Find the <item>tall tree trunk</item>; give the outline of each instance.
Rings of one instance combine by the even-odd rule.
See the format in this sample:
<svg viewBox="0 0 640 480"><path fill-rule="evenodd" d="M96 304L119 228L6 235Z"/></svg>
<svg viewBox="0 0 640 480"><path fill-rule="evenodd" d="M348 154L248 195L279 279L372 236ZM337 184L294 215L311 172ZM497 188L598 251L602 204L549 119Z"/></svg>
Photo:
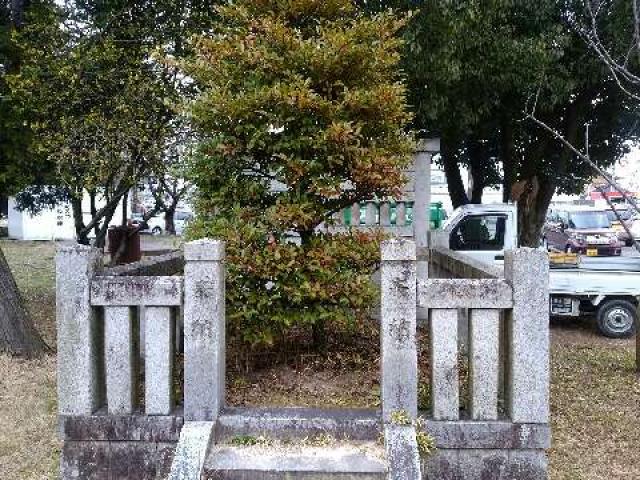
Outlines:
<svg viewBox="0 0 640 480"><path fill-rule="evenodd" d="M501 134L500 138L501 142L500 149L500 153L503 166L503 202L508 203L511 199L511 189L516 179L516 160L514 138L513 126L510 119L505 116L501 121Z"/></svg>
<svg viewBox="0 0 640 480"><path fill-rule="evenodd" d="M0 249L0 288L2 292L0 299L0 350L16 355L31 357L38 356L50 350L33 325L32 321L25 307L14 278L1 248Z"/></svg>
<svg viewBox="0 0 640 480"><path fill-rule="evenodd" d="M539 247L543 227L546 219L546 214L551 201L556 189L556 185L554 181L548 177L538 182L537 178L533 181L536 185L533 189L536 193L531 193L531 197L524 199L518 203L518 217L519 239L520 246L527 247ZM524 202L529 202L526 206Z"/></svg>
<svg viewBox="0 0 640 480"><path fill-rule="evenodd" d="M86 232L83 216L82 207L82 198L78 198L74 196L70 200L74 222L74 226L76 234L76 239L77 243L84 245L89 245L90 241L88 236L88 232Z"/></svg>
<svg viewBox="0 0 640 480"><path fill-rule="evenodd" d="M173 203L166 208L164 213L165 229L166 233L172 235L176 235L175 220L175 216L177 205Z"/></svg>
<svg viewBox="0 0 640 480"><path fill-rule="evenodd" d="M457 208L468 203L469 202L461 175L459 165L455 154L455 150L444 135L441 151L442 163L446 177L448 189L452 203L453 208Z"/></svg>
<svg viewBox="0 0 640 480"><path fill-rule="evenodd" d="M477 140L472 140L469 145L469 165L470 181L468 198L472 204L481 204L486 180L486 173L483 165L486 160L483 154L483 150L481 145Z"/></svg>

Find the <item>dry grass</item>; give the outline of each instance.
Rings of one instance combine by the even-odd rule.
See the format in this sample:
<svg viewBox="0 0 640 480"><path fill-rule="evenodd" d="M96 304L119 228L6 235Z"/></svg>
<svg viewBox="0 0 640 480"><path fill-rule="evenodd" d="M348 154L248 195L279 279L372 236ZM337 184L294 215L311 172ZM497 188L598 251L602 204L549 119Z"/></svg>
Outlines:
<svg viewBox="0 0 640 480"><path fill-rule="evenodd" d="M552 401L553 447L550 452L551 480L628 480L640 478L640 382L634 374L634 349L632 341L611 341L598 336L592 325L586 322L553 324L552 367ZM370 331L365 337L353 337L343 345L331 344L327 354L318 355L307 351L297 351L285 357L258 353L263 365L249 372L241 367L246 354L229 352L231 357L228 399L234 405L298 405L351 407L377 405L379 393L376 334ZM55 433L55 357L27 362L0 355L0 457L0 480L56 478L59 447ZM49 243L23 243L0 241L38 327L50 345L55 341L53 256L55 247Z"/></svg>

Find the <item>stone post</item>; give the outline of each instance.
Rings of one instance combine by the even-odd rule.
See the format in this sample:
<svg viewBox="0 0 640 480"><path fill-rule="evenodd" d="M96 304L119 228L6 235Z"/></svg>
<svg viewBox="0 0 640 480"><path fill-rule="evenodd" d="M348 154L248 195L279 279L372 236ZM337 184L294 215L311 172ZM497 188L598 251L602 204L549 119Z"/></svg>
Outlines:
<svg viewBox="0 0 640 480"><path fill-rule="evenodd" d="M95 312L91 305L90 293L92 280L102 267L102 251L81 245L59 247L56 257L56 280L57 362L58 410L60 415L90 415L102 404L102 382L99 359L100 353L98 336L100 331Z"/></svg>
<svg viewBox="0 0 640 480"><path fill-rule="evenodd" d="M414 236L417 249L428 248L430 222L430 199L431 177L431 160L434 154L439 151L439 138L419 141L414 162L414 174L415 178L414 187L414 201L413 214ZM418 264L417 270L418 278L427 278L428 270L428 261L422 259Z"/></svg>
<svg viewBox="0 0 640 480"><path fill-rule="evenodd" d="M216 420L224 404L225 392L225 269L224 265L225 251L224 242L205 239L184 244L185 260L184 280L185 284L184 317L184 359L184 418L189 421L211 421Z"/></svg>
<svg viewBox="0 0 640 480"><path fill-rule="evenodd" d="M505 278L513 287L514 306L506 317L508 359L507 368L507 411L513 422L520 423L549 423L549 290L549 266L547 254L536 249L522 248L505 252Z"/></svg>
<svg viewBox="0 0 640 480"><path fill-rule="evenodd" d="M417 416L417 378L418 380L416 333L416 244L412 241L401 239L394 239L382 243L381 251L382 264L381 269L381 387L383 420L388 423L394 411L405 411L414 421Z"/></svg>

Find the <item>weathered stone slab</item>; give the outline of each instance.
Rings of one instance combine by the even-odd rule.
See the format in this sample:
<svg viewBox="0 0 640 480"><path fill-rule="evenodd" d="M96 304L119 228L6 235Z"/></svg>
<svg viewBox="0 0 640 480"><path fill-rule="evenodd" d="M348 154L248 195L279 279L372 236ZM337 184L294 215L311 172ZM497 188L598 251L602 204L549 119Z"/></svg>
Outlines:
<svg viewBox="0 0 640 480"><path fill-rule="evenodd" d="M545 449L551 446L550 426L541 424L516 424L506 421L472 421L468 420L454 421L439 421L423 419L422 424L423 430L435 438L438 449Z"/></svg>
<svg viewBox="0 0 640 480"><path fill-rule="evenodd" d="M513 307L513 298L511 286L505 280L499 279L430 279L418 281L418 306L429 308L473 308L496 309L506 309Z"/></svg>
<svg viewBox="0 0 640 480"><path fill-rule="evenodd" d="M505 253L505 277L513 286L514 306L506 320L508 349L507 402L507 409L512 421L519 423L547 423L549 419L549 319L549 264L547 254L536 249L524 248Z"/></svg>
<svg viewBox="0 0 640 480"><path fill-rule="evenodd" d="M173 354L174 315L170 308L164 307L144 307L145 325L145 410L148 415L169 415L173 408L172 376L173 370Z"/></svg>
<svg viewBox="0 0 640 480"><path fill-rule="evenodd" d="M168 416L157 416L135 415L122 416L102 415L94 415L90 416L60 416L59 421L60 438L66 442L90 441L101 442L111 441L116 442L153 442L166 443L177 442L183 425L183 419L182 415Z"/></svg>
<svg viewBox="0 0 640 480"><path fill-rule="evenodd" d="M183 287L182 277L110 277L102 276L94 279L91 286L91 303L95 306L178 306L182 303Z"/></svg>
<svg viewBox="0 0 640 480"><path fill-rule="evenodd" d="M117 266L104 269L100 275L109 276L172 276L182 272L184 265L184 256L181 250L165 254L143 259L137 262Z"/></svg>
<svg viewBox="0 0 640 480"><path fill-rule="evenodd" d="M56 294L58 390L58 412L63 415L90 414L101 404L103 378L100 378L100 329L95 312L90 303L90 287L93 277L102 269L102 254L99 250L79 245L59 247L56 257Z"/></svg>
<svg viewBox="0 0 640 480"><path fill-rule="evenodd" d="M209 445L213 436L214 422L187 422L182 430L178 444L176 448L168 480L200 480L203 473L205 459L208 451Z"/></svg>
<svg viewBox="0 0 640 480"><path fill-rule="evenodd" d="M504 277L504 273L502 268L486 264L457 252L451 250L438 245L431 249L429 259L431 266L439 270L439 278L493 279ZM444 232L434 232L433 238L437 243L446 241L434 233L442 234Z"/></svg>
<svg viewBox="0 0 640 480"><path fill-rule="evenodd" d="M135 395L134 380L133 330L132 325L132 313L130 307L106 307L104 312L105 332L106 386L107 403L109 414L116 415L127 415L133 412Z"/></svg>
<svg viewBox="0 0 640 480"><path fill-rule="evenodd" d="M394 239L382 243L381 291L381 387L383 420L388 421L394 411L404 411L414 419L417 414L417 385L418 381L416 331L416 278L415 243L407 240Z"/></svg>
<svg viewBox="0 0 640 480"><path fill-rule="evenodd" d="M221 445L212 447L206 461L203 478L209 480L274 480L278 479L333 480L386 480L387 466L383 458L384 452L377 444L363 445L351 445L341 443L325 447L289 446L260 446L240 447Z"/></svg>
<svg viewBox="0 0 640 480"><path fill-rule="evenodd" d="M215 420L224 404L225 388L225 289L224 242L209 240L199 240L185 245L185 263L184 342L185 357L184 371L185 419L197 421Z"/></svg>
<svg viewBox="0 0 640 480"><path fill-rule="evenodd" d="M382 432L379 411L368 409L326 409L304 408L225 408L219 417L216 428L216 438L220 443L238 436L258 436L263 435L285 441L292 441L322 435L329 435L337 439L373 441L377 440Z"/></svg>
<svg viewBox="0 0 640 480"><path fill-rule="evenodd" d="M469 359L470 367L469 375L470 393L470 408L472 420L498 420L498 388L500 363L499 356L500 328L500 310L475 309L470 312L470 355Z"/></svg>
<svg viewBox="0 0 640 480"><path fill-rule="evenodd" d="M458 362L458 311L454 309L432 309L430 323L431 361L432 401L432 412L434 420L457 420L459 416L459 385Z"/></svg>
<svg viewBox="0 0 640 480"><path fill-rule="evenodd" d="M411 426L400 426L387 424L384 431L385 441L385 446L389 471L388 476L388 480L421 480L421 471L420 458L418 450L415 427Z"/></svg>

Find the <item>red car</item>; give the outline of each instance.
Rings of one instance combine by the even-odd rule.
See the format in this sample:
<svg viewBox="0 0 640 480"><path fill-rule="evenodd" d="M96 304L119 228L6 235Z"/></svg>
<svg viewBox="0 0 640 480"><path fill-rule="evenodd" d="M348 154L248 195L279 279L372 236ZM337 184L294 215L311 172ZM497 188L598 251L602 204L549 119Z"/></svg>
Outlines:
<svg viewBox="0 0 640 480"><path fill-rule="evenodd" d="M548 249L585 254L589 256L620 256L624 243L620 241L616 232L612 228L609 218L604 210L582 206L580 207L563 207L550 210L544 230L543 240Z"/></svg>

